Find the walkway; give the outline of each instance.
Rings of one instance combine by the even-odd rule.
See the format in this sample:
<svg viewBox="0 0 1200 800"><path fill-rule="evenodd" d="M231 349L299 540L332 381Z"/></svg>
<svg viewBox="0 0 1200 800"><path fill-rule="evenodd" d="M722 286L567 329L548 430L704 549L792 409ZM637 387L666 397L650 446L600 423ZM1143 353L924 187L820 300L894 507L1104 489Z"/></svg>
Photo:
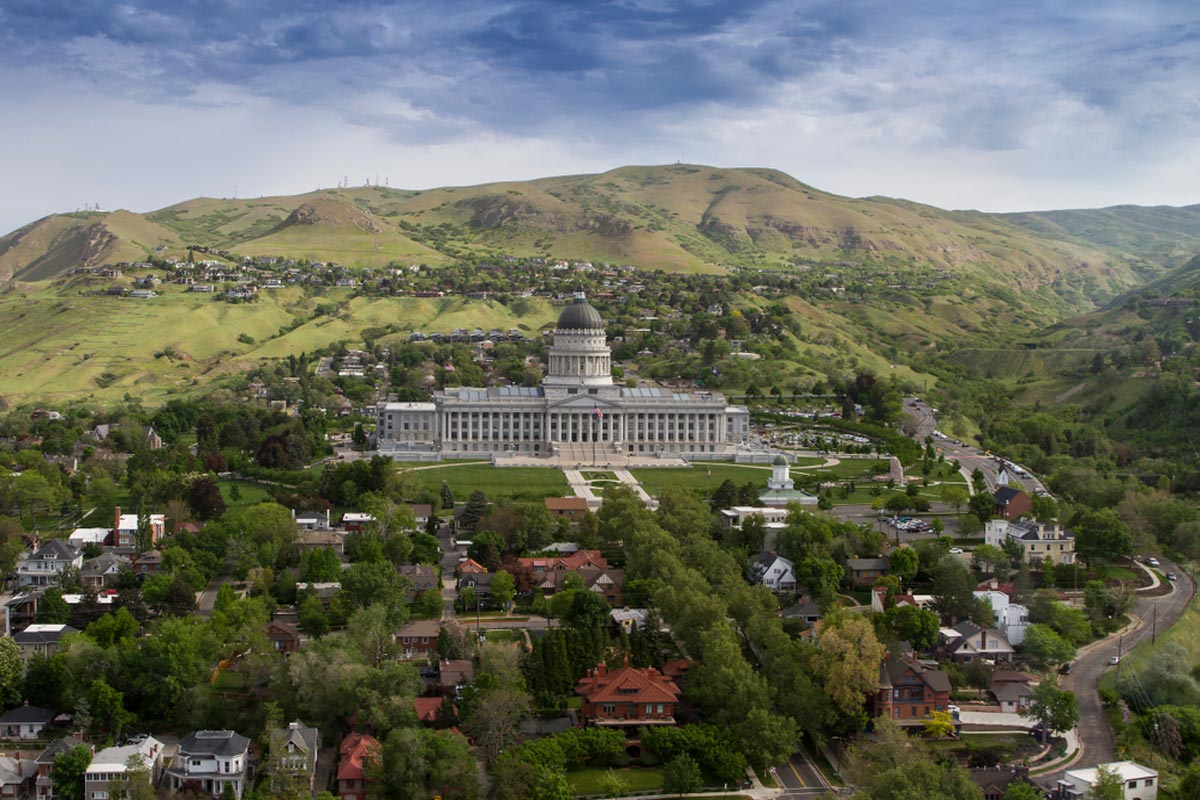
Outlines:
<svg viewBox="0 0 1200 800"><path fill-rule="evenodd" d="M621 482L631 487L648 508L652 510L656 510L658 506L658 501L650 496L644 489L634 476L627 469L614 470L614 473Z"/></svg>

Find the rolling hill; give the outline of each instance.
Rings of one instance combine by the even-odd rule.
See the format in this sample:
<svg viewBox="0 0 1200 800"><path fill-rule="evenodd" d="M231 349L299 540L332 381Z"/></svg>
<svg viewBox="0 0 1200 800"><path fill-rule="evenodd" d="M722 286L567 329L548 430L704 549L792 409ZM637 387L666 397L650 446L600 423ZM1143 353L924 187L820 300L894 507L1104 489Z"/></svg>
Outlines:
<svg viewBox="0 0 1200 800"><path fill-rule="evenodd" d="M774 169L726 169L678 164L666 166L624 167L604 173L419 191L366 187L325 190L297 196L250 199L194 199L143 215L130 212L54 215L0 238L0 280L42 281L79 265L148 257L152 253L181 256L191 244L242 255L271 255L365 266L419 262L432 265L509 255L603 260L668 271L718 271L731 266L789 269L818 264L868 263L893 268L900 276L913 265L995 283L1017 293L1058 297L1074 308L1102 302L1161 274L1153 253L1176 257L1157 244L1099 235L1112 226L1075 224L1049 215L996 215L947 211L907 201L878 197L853 199L822 192ZM1161 218L1162 236L1176 229L1200 240L1200 215L1189 209L1166 210L1126 207L1104 211L1152 229L1150 218Z"/></svg>

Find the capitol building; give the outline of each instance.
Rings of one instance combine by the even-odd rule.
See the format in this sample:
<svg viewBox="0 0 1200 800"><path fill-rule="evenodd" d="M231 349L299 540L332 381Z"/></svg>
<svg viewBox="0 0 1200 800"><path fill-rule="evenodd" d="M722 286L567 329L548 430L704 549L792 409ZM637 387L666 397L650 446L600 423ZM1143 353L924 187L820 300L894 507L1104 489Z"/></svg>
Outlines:
<svg viewBox="0 0 1200 800"><path fill-rule="evenodd" d="M613 465L652 458L674 457L721 458L749 440L749 411L743 406L728 406L723 395L709 392L675 392L658 388L628 388L614 384L604 322L597 310L580 294L559 315L548 357L547 373L539 387L450 387L434 393L431 402L388 402L378 407L376 436L380 453L401 459L488 456L496 458L545 459L565 463Z"/></svg>

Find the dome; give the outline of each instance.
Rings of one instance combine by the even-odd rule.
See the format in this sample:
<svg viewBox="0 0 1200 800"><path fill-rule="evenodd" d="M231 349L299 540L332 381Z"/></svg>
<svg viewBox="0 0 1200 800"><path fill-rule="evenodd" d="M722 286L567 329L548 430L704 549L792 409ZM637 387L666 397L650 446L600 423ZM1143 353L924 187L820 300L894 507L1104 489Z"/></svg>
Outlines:
<svg viewBox="0 0 1200 800"><path fill-rule="evenodd" d="M598 311L586 301L582 295L577 295L572 303L561 312L556 325L556 330L605 330L604 322Z"/></svg>
<svg viewBox="0 0 1200 800"><path fill-rule="evenodd" d="M778 454L772 462L773 466L787 466L788 462L786 458L783 454Z"/></svg>

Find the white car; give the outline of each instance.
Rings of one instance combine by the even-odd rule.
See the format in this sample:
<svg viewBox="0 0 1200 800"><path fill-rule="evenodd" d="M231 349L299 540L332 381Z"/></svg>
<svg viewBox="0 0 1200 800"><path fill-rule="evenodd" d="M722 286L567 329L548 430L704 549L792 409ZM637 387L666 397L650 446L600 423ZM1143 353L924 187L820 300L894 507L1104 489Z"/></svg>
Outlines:
<svg viewBox="0 0 1200 800"><path fill-rule="evenodd" d="M948 552L956 555L965 553L963 549L959 547L951 547Z"/></svg>
<svg viewBox="0 0 1200 800"><path fill-rule="evenodd" d="M1156 568L1160 566L1160 561L1156 558L1152 557L1147 560L1147 564L1152 567L1156 567Z"/></svg>
<svg viewBox="0 0 1200 800"><path fill-rule="evenodd" d="M1108 664L1110 666L1119 664L1121 660L1121 656L1116 655L1109 657Z"/></svg>

